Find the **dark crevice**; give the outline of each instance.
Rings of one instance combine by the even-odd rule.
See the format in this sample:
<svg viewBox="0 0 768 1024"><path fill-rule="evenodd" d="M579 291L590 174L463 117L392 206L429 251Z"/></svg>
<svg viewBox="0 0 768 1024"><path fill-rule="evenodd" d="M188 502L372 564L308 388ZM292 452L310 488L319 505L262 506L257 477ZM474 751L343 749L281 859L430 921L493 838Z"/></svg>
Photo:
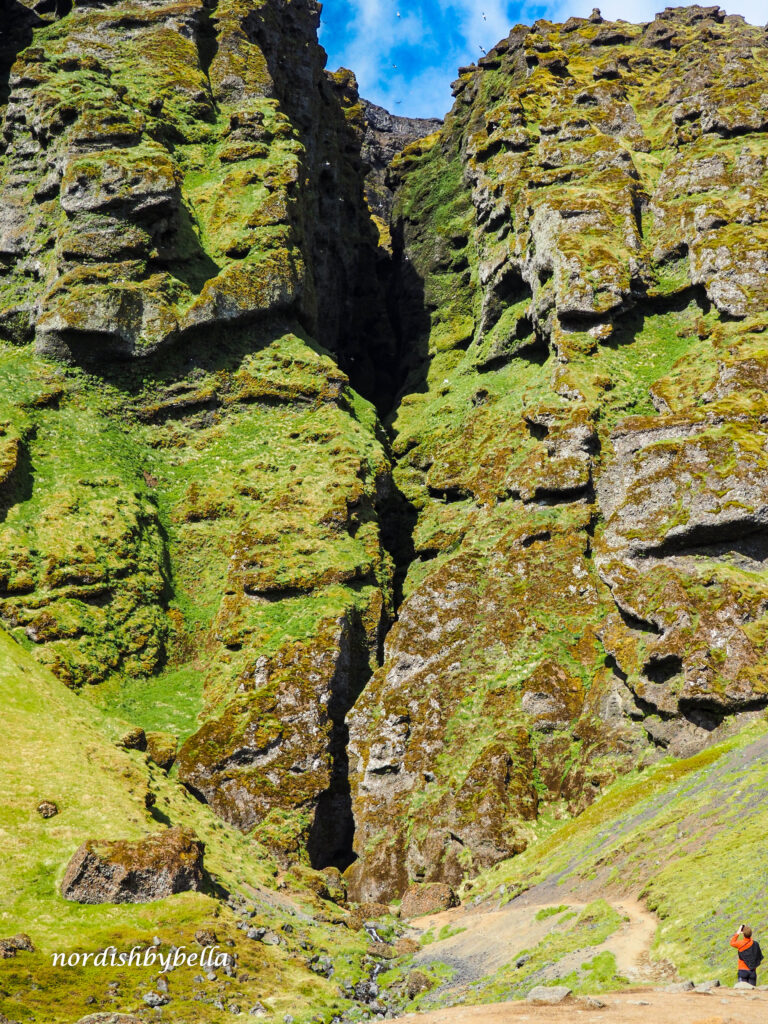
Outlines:
<svg viewBox="0 0 768 1024"><path fill-rule="evenodd" d="M356 858L353 848L355 825L352 809L348 751L349 731L345 718L370 678L370 653L365 628L357 609L352 609L347 616L339 646L338 660L330 687L331 691L328 712L332 725L330 746L331 766L331 784L319 797L307 844L307 849L311 865L317 869L333 866L344 872Z"/></svg>
<svg viewBox="0 0 768 1024"><path fill-rule="evenodd" d="M521 542L523 548L527 548L537 542L545 542L551 540L551 532L545 530L526 537Z"/></svg>
<svg viewBox="0 0 768 1024"><path fill-rule="evenodd" d="M527 418L526 417L525 423L530 435L537 440L544 440L549 434L549 429L545 424L536 422Z"/></svg>
<svg viewBox="0 0 768 1024"><path fill-rule="evenodd" d="M433 560L435 558L440 554L442 549L438 548L427 548L423 549L419 549L416 553L416 558L422 563Z"/></svg>
<svg viewBox="0 0 768 1024"><path fill-rule="evenodd" d="M691 698L681 698L678 703L680 712L690 720L695 716L707 715L712 719L719 719L719 724L735 712L744 713L764 710L768 705L768 697L756 697L748 701L740 702L737 708L724 708L722 702L716 695L711 696L703 695Z"/></svg>
<svg viewBox="0 0 768 1024"><path fill-rule="evenodd" d="M210 86L209 71L214 58L218 50L218 41L214 19L215 12L218 6L218 0L204 0L204 5L201 15L201 20L197 30L197 40L198 58L201 69L209 81Z"/></svg>
<svg viewBox="0 0 768 1024"><path fill-rule="evenodd" d="M626 683L628 679L628 675L619 665L614 655L610 654L607 654L604 659L604 663L622 682Z"/></svg>
<svg viewBox="0 0 768 1024"><path fill-rule="evenodd" d="M709 732L713 731L720 726L726 717L724 712L720 709L716 711L702 708L689 708L683 712L683 719L696 727L704 729Z"/></svg>
<svg viewBox="0 0 768 1024"><path fill-rule="evenodd" d="M0 523L4 522L10 510L14 505L29 501L32 496L34 481L34 474L29 446L29 442L33 440L35 435L33 430L26 437L18 442L15 466L6 478L0 494Z"/></svg>
<svg viewBox="0 0 768 1024"><path fill-rule="evenodd" d="M560 488L556 489L543 487L536 487L532 503L548 506L552 506L580 501L593 502L595 498L593 485L591 481L587 484L571 488Z"/></svg>
<svg viewBox="0 0 768 1024"><path fill-rule="evenodd" d="M617 603L616 608L622 620L627 627L633 630L652 634L661 635L662 629L652 621L646 620L624 608Z"/></svg>
<svg viewBox="0 0 768 1024"><path fill-rule="evenodd" d="M472 498L472 493L467 489L457 486L451 486L442 488L429 486L427 488L429 496L446 503L454 503L467 500Z"/></svg>
<svg viewBox="0 0 768 1024"><path fill-rule="evenodd" d="M0 120L3 108L8 101L10 70L18 54L32 42L34 29L46 22L37 11L31 10L18 0L0 0Z"/></svg>
<svg viewBox="0 0 768 1024"><path fill-rule="evenodd" d="M682 659L676 655L666 655L664 656L652 656L643 667L643 674L650 682L658 684L664 684L682 672L683 666Z"/></svg>
<svg viewBox="0 0 768 1024"><path fill-rule="evenodd" d="M507 267L487 290L484 299L484 306L480 326L481 337L487 334L496 326L506 308L532 298L531 288L525 282L517 269L513 267Z"/></svg>
<svg viewBox="0 0 768 1024"><path fill-rule="evenodd" d="M659 545L643 550L638 557L668 558L673 557L699 557L722 559L732 556L754 562L762 563L768 560L768 527L750 522L738 521L732 523L718 524L696 524L674 537L669 537Z"/></svg>

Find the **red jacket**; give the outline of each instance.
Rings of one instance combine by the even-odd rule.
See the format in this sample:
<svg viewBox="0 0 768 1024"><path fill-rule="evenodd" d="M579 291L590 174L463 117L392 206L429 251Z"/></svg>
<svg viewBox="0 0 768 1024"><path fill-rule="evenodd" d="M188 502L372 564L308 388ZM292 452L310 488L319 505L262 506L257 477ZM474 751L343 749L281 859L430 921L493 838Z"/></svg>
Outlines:
<svg viewBox="0 0 768 1024"><path fill-rule="evenodd" d="M741 933L736 933L730 941L730 945L736 949L740 953L753 945L753 939L744 937ZM739 957L738 960L738 970L750 971L750 967Z"/></svg>

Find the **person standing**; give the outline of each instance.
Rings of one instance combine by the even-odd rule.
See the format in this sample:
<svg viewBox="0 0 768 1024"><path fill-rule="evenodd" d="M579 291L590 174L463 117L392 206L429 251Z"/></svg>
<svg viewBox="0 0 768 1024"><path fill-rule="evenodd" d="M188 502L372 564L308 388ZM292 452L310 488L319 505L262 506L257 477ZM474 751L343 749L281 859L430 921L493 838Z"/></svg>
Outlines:
<svg viewBox="0 0 768 1024"><path fill-rule="evenodd" d="M756 971L763 959L762 952L759 943L752 938L752 930L750 926L742 924L730 941L730 945L736 949L738 954L737 974L739 982L745 982L756 987Z"/></svg>

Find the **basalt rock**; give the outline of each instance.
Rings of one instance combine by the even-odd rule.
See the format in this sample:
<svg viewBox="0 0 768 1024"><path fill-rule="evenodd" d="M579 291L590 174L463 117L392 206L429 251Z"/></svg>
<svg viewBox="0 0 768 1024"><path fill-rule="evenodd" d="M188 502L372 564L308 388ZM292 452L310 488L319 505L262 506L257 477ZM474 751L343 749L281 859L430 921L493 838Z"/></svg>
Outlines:
<svg viewBox="0 0 768 1024"><path fill-rule="evenodd" d="M144 1024L141 1020L135 1016L119 1013L102 1012L94 1014L90 1014L80 1019L76 1024Z"/></svg>
<svg viewBox="0 0 768 1024"><path fill-rule="evenodd" d="M20 952L34 952L34 946L29 936L25 933L21 933L8 938L0 939L0 959L8 959L14 957Z"/></svg>
<svg viewBox="0 0 768 1024"><path fill-rule="evenodd" d="M443 883L414 884L408 888L403 896L401 907L401 912L404 918L416 917L444 911L458 905L458 900L451 887Z"/></svg>
<svg viewBox="0 0 768 1024"><path fill-rule="evenodd" d="M0 297L3 327L16 340L34 339L38 352L90 362L142 357L217 324L240 325L280 312L298 315L330 347L343 350L354 331L370 331L372 347L389 345L375 272L375 237L362 196L359 155L364 123L352 76L326 76L323 55L314 38L320 7L311 0L289 5L218 3L214 20L205 2L140 4L128 0L118 5L77 5L55 33L44 26L12 66L4 124L3 200L0 204L0 256L5 267ZM284 54L296 47L306 50L304 58L288 67ZM27 11L18 32L35 17Z"/></svg>
<svg viewBox="0 0 768 1024"><path fill-rule="evenodd" d="M439 129L443 122L438 119L410 118L394 115L376 104L363 100L365 131L361 155L368 168L365 181L365 193L368 204L375 216L388 226L393 200L393 194L387 183L387 172L393 160L408 145Z"/></svg>
<svg viewBox="0 0 768 1024"><path fill-rule="evenodd" d="M61 884L61 892L65 899L86 904L113 903L145 903L190 890L199 890L203 881L203 845L191 832L180 827L175 827L135 842L89 840L77 850L68 866Z"/></svg>
<svg viewBox="0 0 768 1024"><path fill-rule="evenodd" d="M766 707L768 468L766 457L768 178L765 149L768 54L765 32L712 6L668 9L644 26L593 17L518 27L454 82L455 105L442 124L393 117L361 99L351 71L326 72L315 34L319 6L303 0L122 1L110 4L10 5L13 18L0 46L0 370L0 617L67 686L109 683L129 707L150 680L180 693L163 728L183 737L178 773L190 792L291 863L347 871L350 899L386 904L414 883L447 885L526 848L542 806L557 814L581 812L617 774L667 753L695 753ZM166 767L172 755L150 736L149 756Z"/></svg>
<svg viewBox="0 0 768 1024"><path fill-rule="evenodd" d="M178 744L177 738L171 734L164 732L151 732L146 734L146 747L148 757L157 765L167 771L172 767L176 759Z"/></svg>
<svg viewBox="0 0 768 1024"><path fill-rule="evenodd" d="M439 132L406 148L389 171L397 186L392 221L399 317L412 344L404 351L405 393L393 416L394 479L413 509L412 546L398 620L386 639L384 659L350 715L350 762L357 859L350 870L350 898L390 899L414 880L455 883L465 874L523 849L540 804L562 801L572 813L584 809L617 772L665 752L686 756L723 737L764 708L766 602L764 401L766 126L760 99L768 86L768 55L764 33L715 7L668 9L647 26L593 19L517 27L476 66L460 69L453 108Z"/></svg>

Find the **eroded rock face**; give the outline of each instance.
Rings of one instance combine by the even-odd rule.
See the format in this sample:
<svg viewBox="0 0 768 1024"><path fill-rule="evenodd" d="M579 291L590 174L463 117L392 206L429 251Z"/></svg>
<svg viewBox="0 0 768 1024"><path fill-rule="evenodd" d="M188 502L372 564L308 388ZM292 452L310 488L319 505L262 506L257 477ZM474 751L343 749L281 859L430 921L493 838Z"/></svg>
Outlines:
<svg viewBox="0 0 768 1024"><path fill-rule="evenodd" d="M0 326L17 341L33 338L39 353L91 361L146 356L200 330L248 323L279 311L299 316L330 347L344 351L348 334L367 329L373 348L390 344L375 276L375 234L362 198L360 148L363 129L362 113L352 75L326 76L315 36L320 7L312 0L296 4L218 2L214 18L204 1L78 5L61 23L65 30L43 27L12 67L3 124L4 162L0 208L0 258L5 267L0 292ZM303 50L303 58L288 68L283 55L291 49ZM19 50L25 24L39 19L22 7Z"/></svg>
<svg viewBox="0 0 768 1024"><path fill-rule="evenodd" d="M272 658L260 658L220 716L211 717L182 747L178 756L179 778L192 790L203 797L221 817L244 830L252 829L279 854L295 853L298 844L309 842L316 861L323 867L345 857L351 845L352 824L348 799L343 801L346 772L344 737L339 736L345 714L360 691L370 658L367 641L359 620L354 615L323 624L311 641L288 644ZM300 830L288 835L288 848L276 840L285 812L297 812L302 822Z"/></svg>
<svg viewBox="0 0 768 1024"><path fill-rule="evenodd" d="M61 884L61 892L65 899L86 904L111 903L145 903L164 898L175 893L200 889L203 879L203 844L187 829L175 827L135 842L89 840L78 849L69 864Z"/></svg>
<svg viewBox="0 0 768 1024"><path fill-rule="evenodd" d="M312 838L318 863L351 856L344 714L370 672L392 611L390 560L381 541L378 516L392 485L380 425L359 391L394 390L393 335L376 271L382 256L364 194L364 109L351 72L327 73L316 35L318 4L220 1L214 10L203 0L127 2L46 6L39 16L12 2L14 33L0 43L0 113L3 117L0 168L0 320L4 381L0 420L0 616L68 686L146 678L182 666L194 692L186 735L204 725L181 752L185 770L221 813L249 828L272 812L264 840L292 850ZM277 745L289 748L248 796L243 778L255 732L274 733L283 697L295 721ZM149 755L163 768L173 763L173 738L149 737ZM317 677L288 679L292 657ZM305 751L299 749L300 722L314 733Z"/></svg>
<svg viewBox="0 0 768 1024"><path fill-rule="evenodd" d="M392 206L393 196L387 181L388 168L396 156L408 145L439 129L442 123L439 119L411 118L394 115L376 104L363 100L365 131L361 155L369 169L366 174L366 199L373 213L388 225Z"/></svg>
<svg viewBox="0 0 768 1024"><path fill-rule="evenodd" d="M592 18L519 27L453 84L457 102L442 126L394 118L361 100L351 71L325 72L315 37L318 5L301 2L128 0L31 14L23 4L0 54L3 117L0 180L0 615L69 686L163 676L163 685L190 688L179 772L191 791L290 863L308 853L313 866L347 869L352 899L385 902L415 883L448 885L524 848L543 804L555 815L582 811L617 773L666 753L688 754L723 736L766 705L766 400L766 33L714 8L669 9L645 26ZM171 738L149 744L156 762L170 764ZM389 439L361 392L389 411Z"/></svg>
<svg viewBox="0 0 768 1024"><path fill-rule="evenodd" d="M619 770L665 752L687 756L729 733L766 704L765 446L765 143L763 96L768 78L766 34L715 8L668 9L648 26L582 19L520 27L454 82L455 104L438 134L408 146L389 171L397 190L391 227L398 263L400 317L412 342L403 356L411 373L394 420L395 481L413 507L413 552L398 620L387 638L384 661L350 715L351 782L359 859L350 870L352 898L389 899L413 880L455 881L464 874L523 848L539 804L563 801L571 812L582 810Z"/></svg>

